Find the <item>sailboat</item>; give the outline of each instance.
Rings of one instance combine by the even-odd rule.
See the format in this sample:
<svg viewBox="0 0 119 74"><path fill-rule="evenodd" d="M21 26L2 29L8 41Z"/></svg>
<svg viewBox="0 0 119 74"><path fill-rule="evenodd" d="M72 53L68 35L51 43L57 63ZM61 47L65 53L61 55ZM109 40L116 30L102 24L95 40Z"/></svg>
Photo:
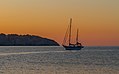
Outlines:
<svg viewBox="0 0 119 74"><path fill-rule="evenodd" d="M63 42L62 46L66 49L64 50L81 50L81 49L85 47L83 46L82 45L79 41L78 36L78 34L79 30L77 29L76 43L74 44L71 43L71 39L72 33L71 34L72 30L72 17L70 20L70 23L67 29ZM68 44L66 46L67 38L70 38L68 40Z"/></svg>

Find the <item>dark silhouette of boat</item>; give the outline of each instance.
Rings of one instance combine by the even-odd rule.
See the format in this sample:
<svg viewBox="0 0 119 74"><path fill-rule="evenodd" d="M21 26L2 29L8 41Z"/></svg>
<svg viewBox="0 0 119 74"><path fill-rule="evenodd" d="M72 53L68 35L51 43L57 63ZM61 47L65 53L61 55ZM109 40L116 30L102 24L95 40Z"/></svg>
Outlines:
<svg viewBox="0 0 119 74"><path fill-rule="evenodd" d="M85 47L83 46L82 45L79 41L78 36L78 34L79 30L77 29L76 43L74 44L71 43L71 39L72 33L71 35L72 29L72 17L70 20L70 24L67 29L64 39L62 46L67 50L81 50L81 49ZM67 38L68 40L68 45L67 42Z"/></svg>

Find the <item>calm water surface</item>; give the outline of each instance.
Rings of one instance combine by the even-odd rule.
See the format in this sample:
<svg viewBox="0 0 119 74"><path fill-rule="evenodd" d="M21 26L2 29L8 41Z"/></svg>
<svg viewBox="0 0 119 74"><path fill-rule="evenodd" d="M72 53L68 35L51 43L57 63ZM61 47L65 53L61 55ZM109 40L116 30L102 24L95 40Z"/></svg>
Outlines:
<svg viewBox="0 0 119 74"><path fill-rule="evenodd" d="M86 47L80 51L68 51L63 49L65 48L61 47L0 47L0 74L119 74L119 47Z"/></svg>

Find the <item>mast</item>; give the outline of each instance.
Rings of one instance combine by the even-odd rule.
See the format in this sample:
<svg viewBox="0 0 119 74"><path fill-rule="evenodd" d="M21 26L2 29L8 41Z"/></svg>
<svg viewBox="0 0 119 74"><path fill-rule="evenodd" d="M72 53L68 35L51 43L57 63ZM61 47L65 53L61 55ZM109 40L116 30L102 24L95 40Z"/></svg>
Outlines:
<svg viewBox="0 0 119 74"><path fill-rule="evenodd" d="M78 44L78 37L79 29L77 29L77 33L76 40L76 44Z"/></svg>
<svg viewBox="0 0 119 74"><path fill-rule="evenodd" d="M69 45L71 45L71 33L72 27L71 29L72 25L72 18L70 18L70 22L69 33Z"/></svg>

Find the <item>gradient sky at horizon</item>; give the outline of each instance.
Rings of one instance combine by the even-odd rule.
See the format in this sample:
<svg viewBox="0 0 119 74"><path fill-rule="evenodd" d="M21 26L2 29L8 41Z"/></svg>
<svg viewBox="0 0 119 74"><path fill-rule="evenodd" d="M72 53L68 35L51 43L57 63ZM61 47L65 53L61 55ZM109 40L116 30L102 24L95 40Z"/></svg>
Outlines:
<svg viewBox="0 0 119 74"><path fill-rule="evenodd" d="M69 19L72 18L73 18L73 39L75 36L76 27L80 29L80 39L83 44L87 46L119 46L119 0L0 0L0 32L10 34L8 33L26 34L30 34L37 35L50 38L55 40L61 44L64 37L64 34L66 30L69 23Z"/></svg>

